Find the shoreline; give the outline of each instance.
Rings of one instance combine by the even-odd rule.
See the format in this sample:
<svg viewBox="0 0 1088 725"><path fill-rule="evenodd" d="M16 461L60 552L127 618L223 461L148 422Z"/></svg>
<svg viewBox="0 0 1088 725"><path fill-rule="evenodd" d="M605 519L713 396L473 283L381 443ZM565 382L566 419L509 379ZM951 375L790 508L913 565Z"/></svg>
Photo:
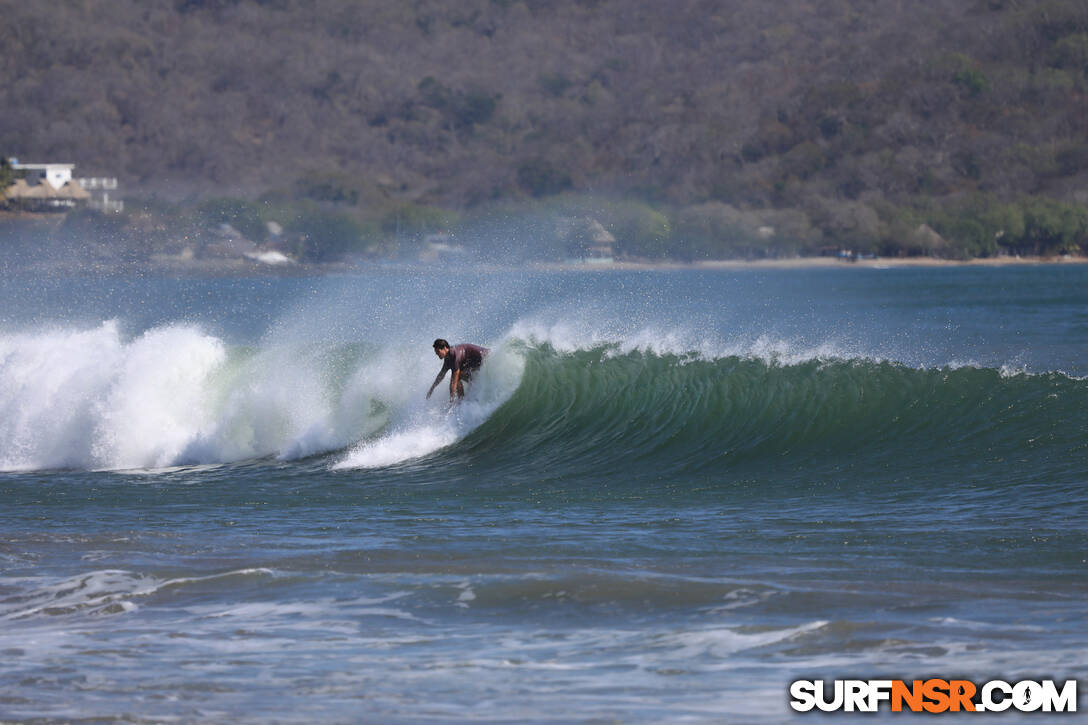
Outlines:
<svg viewBox="0 0 1088 725"><path fill-rule="evenodd" d="M747 260L709 260L689 263L672 261L645 262L623 261L608 263L555 262L551 263L531 262L520 265L485 263L472 266L473 271L487 273L517 271L548 272L671 271L694 270L709 271L835 269L952 268L961 267L995 268L999 267L1088 264L1088 256L1061 255L1052 257L1037 256L977 258L965 260L953 260L925 257L880 258L849 260L832 257L800 257ZM149 261L115 263L102 260L62 263L42 263L0 268L9 273L120 276L135 274L157 274L182 277L286 277L356 274L384 270L424 272L446 272L460 270L459 266L434 263L416 263L389 261L269 265L243 259L186 259L165 256Z"/></svg>
<svg viewBox="0 0 1088 725"><path fill-rule="evenodd" d="M657 262L616 262L609 264L583 263L559 263L535 265L535 269L563 271L654 270L686 270L801 269L836 268L841 269L858 268L875 269L910 268L995 267L1088 264L1088 256L1061 255L1050 257L1039 256L974 258L965 260L954 260L926 257L896 257L849 260L833 257L796 257L775 259L737 260L710 260L690 263L665 261Z"/></svg>
<svg viewBox="0 0 1088 725"><path fill-rule="evenodd" d="M760 265L761 260L753 260L752 266L793 268L830 267L861 267L875 269L898 267L984 267L1029 266L1060 264L1088 264L1088 256L1059 255L1053 257L1033 256L1027 257L1011 256L974 258L965 260L953 260L925 257L910 257L861 259L853 261L822 257L805 257L783 260L765 260L771 264ZM716 266L719 264L711 261L710 265ZM720 266L729 266L727 262Z"/></svg>
<svg viewBox="0 0 1088 725"><path fill-rule="evenodd" d="M772 264L760 265L759 260L753 261L753 266L764 266L772 268L856 267L873 269L923 267L937 268L948 267L995 267L1073 264L1088 264L1088 257L1084 256L1061 255L1053 257L1032 256L1028 257L982 257L963 260L952 260L924 257L877 258L852 261L832 258L799 258L788 260L766 260ZM780 261L784 264L778 265L773 263Z"/></svg>

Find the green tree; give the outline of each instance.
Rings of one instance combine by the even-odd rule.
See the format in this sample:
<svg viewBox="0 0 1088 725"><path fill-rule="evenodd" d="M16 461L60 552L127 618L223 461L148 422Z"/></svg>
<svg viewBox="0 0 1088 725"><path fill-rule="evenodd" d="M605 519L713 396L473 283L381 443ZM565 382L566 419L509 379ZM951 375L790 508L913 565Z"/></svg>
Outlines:
<svg viewBox="0 0 1088 725"><path fill-rule="evenodd" d="M965 89L970 97L976 97L990 89L990 81L982 71L972 68L957 71L952 77L953 83Z"/></svg>
<svg viewBox="0 0 1088 725"><path fill-rule="evenodd" d="M433 206L410 203L404 203L395 206L383 215L381 225L382 231L388 235L397 235L407 238L417 238L426 234L449 229L457 220L457 215L452 211Z"/></svg>
<svg viewBox="0 0 1088 725"><path fill-rule="evenodd" d="M677 258L685 260L738 258L750 258L766 256L767 247L758 236L759 220L751 214L719 202L709 202L685 208L678 214L674 232L673 253Z"/></svg>
<svg viewBox="0 0 1088 725"><path fill-rule="evenodd" d="M617 204L606 210L605 216L607 220L606 228L616 237L619 254L633 257L660 258L671 256L672 228L668 217L663 213L643 203L631 201Z"/></svg>
<svg viewBox="0 0 1088 725"><path fill-rule="evenodd" d="M1088 75L1088 33L1081 32L1065 36L1053 46L1050 56L1050 61L1053 66L1064 69L1077 70Z"/></svg>
<svg viewBox="0 0 1088 725"><path fill-rule="evenodd" d="M845 246L860 252L868 252L875 251L879 244L881 227L879 217L872 207L862 202L821 197L812 200L811 207L808 211L815 225L820 228L827 243Z"/></svg>
<svg viewBox="0 0 1088 725"><path fill-rule="evenodd" d="M1068 204L1041 197L1034 197L1023 203L1024 232L1022 240L1034 253L1046 255L1072 253L1083 250L1088 244L1088 210L1078 205Z"/></svg>
<svg viewBox="0 0 1088 725"><path fill-rule="evenodd" d="M963 258L995 256L1002 248L1016 247L1024 244L1025 223L1022 206L1018 203L1005 203L987 195L976 195L967 198L952 206L932 209L926 216L930 224L947 243L939 250L940 255Z"/></svg>

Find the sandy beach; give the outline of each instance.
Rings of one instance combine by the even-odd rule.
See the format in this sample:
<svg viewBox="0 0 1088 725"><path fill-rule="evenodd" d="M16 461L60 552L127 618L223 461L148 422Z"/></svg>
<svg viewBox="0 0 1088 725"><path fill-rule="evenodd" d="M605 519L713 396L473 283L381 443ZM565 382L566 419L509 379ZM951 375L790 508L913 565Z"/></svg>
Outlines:
<svg viewBox="0 0 1088 725"><path fill-rule="evenodd" d="M723 268L727 269L753 267L778 268L851 267L878 269L896 267L953 267L970 266L993 267L1050 264L1082 264L1088 262L1088 257L1082 256L1062 255L1052 257L1030 256L1006 256L960 260L954 260L926 257L876 258L851 261L832 257L800 257L785 259L755 260L723 260L698 263L694 266L704 268Z"/></svg>
<svg viewBox="0 0 1088 725"><path fill-rule="evenodd" d="M977 258L966 260L952 260L927 257L875 258L852 261L833 257L801 257L749 260L735 259L692 262L664 261L651 262L619 261L608 263L529 263L522 265L484 264L475 266L475 270L483 272L528 269L539 271L582 271L587 272L628 271L780 269L854 268L861 269L972 267L996 267L1088 263L1088 256L1063 255L1051 257L1038 256ZM174 273L216 276L252 275L291 276L315 274L342 274L377 269L440 269L447 266L442 263L382 262L366 261L313 264L268 265L248 260L199 260L160 256L151 263L150 268Z"/></svg>
<svg viewBox="0 0 1088 725"><path fill-rule="evenodd" d="M776 269L849 268L879 269L921 267L998 267L1055 264L1088 264L1088 256L1059 255L1050 257L1036 256L1008 256L954 260L926 257L877 258L850 260L833 257L799 257L749 260L741 259L711 260L688 263L680 262L641 262L621 261L609 263L560 263L535 265L534 268L544 270L568 270L575 271L700 269L709 270Z"/></svg>

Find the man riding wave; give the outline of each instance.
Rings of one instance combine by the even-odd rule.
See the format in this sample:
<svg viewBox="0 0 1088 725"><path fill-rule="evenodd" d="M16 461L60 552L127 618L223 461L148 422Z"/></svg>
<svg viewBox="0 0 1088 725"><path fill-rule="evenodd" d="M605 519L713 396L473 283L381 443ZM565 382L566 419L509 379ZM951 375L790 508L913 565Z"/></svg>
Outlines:
<svg viewBox="0 0 1088 725"><path fill-rule="evenodd" d="M463 382L470 382L473 374L481 367L484 358L488 353L489 349L473 344L465 343L452 347L446 340L439 338L434 341L433 346L436 355L445 362L426 396L428 400L434 390L445 376L448 370L452 373L450 384L450 403L465 396Z"/></svg>

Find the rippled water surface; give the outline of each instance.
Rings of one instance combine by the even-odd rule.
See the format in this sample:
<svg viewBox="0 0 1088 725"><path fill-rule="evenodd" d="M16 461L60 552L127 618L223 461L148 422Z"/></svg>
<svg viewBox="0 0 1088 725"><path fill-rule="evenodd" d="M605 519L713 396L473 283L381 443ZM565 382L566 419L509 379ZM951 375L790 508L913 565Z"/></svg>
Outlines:
<svg viewBox="0 0 1088 725"><path fill-rule="evenodd" d="M0 286L0 719L264 722L464 720L774 722L789 719L787 684L797 678L962 676L974 680L1088 676L1088 268L1054 266L1009 269L706 271L469 274L403 271L331 278L46 280L10 277ZM463 403L449 410L444 388L423 399L440 365L429 348L435 336L487 345L492 351Z"/></svg>

